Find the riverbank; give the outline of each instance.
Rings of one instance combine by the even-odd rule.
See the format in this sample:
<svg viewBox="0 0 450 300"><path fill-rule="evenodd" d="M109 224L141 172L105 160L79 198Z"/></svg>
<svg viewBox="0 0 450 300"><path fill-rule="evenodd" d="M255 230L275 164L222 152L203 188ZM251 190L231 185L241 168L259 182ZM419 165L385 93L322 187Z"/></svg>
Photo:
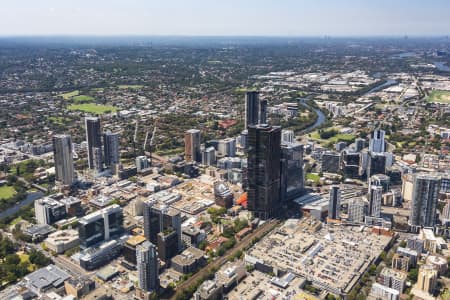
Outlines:
<svg viewBox="0 0 450 300"><path fill-rule="evenodd" d="M31 192L29 193L28 193L25 199L21 201L17 204L1 212L0 213L0 220L13 216L20 211L20 209L28 205L32 204L36 200L44 196L44 193L40 192Z"/></svg>

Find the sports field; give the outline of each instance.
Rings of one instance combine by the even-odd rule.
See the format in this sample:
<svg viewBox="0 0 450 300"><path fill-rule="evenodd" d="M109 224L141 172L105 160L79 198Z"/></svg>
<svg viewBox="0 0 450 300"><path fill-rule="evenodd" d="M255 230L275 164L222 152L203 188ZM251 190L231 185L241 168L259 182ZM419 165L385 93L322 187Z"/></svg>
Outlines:
<svg viewBox="0 0 450 300"><path fill-rule="evenodd" d="M105 105L99 105L92 103L86 103L84 104L75 104L68 106L69 111L70 110L83 111L89 113L98 114L102 114L106 113L115 112L117 111L117 108L113 106Z"/></svg>
<svg viewBox="0 0 450 300"><path fill-rule="evenodd" d="M431 92L427 99L428 102L441 103L445 103L450 104L450 91L436 90L435 90Z"/></svg>
<svg viewBox="0 0 450 300"><path fill-rule="evenodd" d="M79 91L77 90L74 91L65 93L59 95L63 97L63 99L67 100L71 99L71 98L76 96L79 95Z"/></svg>
<svg viewBox="0 0 450 300"><path fill-rule="evenodd" d="M0 199L8 199L12 197L16 194L14 187L5 185L5 186L0 187Z"/></svg>
<svg viewBox="0 0 450 300"><path fill-rule="evenodd" d="M75 103L86 103L91 102L95 100L93 97L86 95L77 95L72 98L72 101Z"/></svg>
<svg viewBox="0 0 450 300"><path fill-rule="evenodd" d="M134 90L141 89L145 86L141 85L118 85L118 88L121 89L127 89Z"/></svg>

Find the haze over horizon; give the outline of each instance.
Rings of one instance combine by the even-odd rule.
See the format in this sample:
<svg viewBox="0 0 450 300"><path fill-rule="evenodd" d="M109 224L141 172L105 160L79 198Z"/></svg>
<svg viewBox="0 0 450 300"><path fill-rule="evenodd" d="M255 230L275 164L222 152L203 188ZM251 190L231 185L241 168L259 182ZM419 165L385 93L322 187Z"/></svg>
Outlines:
<svg viewBox="0 0 450 300"><path fill-rule="evenodd" d="M118 0L74 1L41 0L43 1L17 0L3 2L0 14L0 36L78 35L83 36L95 35L108 36L146 35L207 36L321 36L325 35L338 36L437 36L450 34L450 1L440 0L423 1L417 0L399 0L394 2L386 0L371 1L353 0L334 1L330 0L309 1L305 0L286 0L282 1L256 0L241 1L235 0L224 1L190 0L149 1L139 0L122 1Z"/></svg>

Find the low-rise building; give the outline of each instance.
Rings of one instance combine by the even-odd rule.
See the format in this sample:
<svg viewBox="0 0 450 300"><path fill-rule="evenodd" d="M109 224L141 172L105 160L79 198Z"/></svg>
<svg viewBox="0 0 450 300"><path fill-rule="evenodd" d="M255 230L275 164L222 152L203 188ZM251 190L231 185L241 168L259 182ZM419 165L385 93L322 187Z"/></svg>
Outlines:
<svg viewBox="0 0 450 300"><path fill-rule="evenodd" d="M79 245L79 238L78 231L71 229L65 230L57 231L49 235L45 241L45 244L49 250L59 254L63 253L66 251Z"/></svg>
<svg viewBox="0 0 450 300"><path fill-rule="evenodd" d="M199 268L204 265L206 261L204 257L204 252L201 250L193 247L189 247L180 254L172 258L171 263L172 268L179 272L184 274L193 273Z"/></svg>
<svg viewBox="0 0 450 300"><path fill-rule="evenodd" d="M379 283L384 285L385 286L396 290L400 293L402 293L405 286L405 284L407 277L407 273L389 268L384 268L380 274L379 279Z"/></svg>
<svg viewBox="0 0 450 300"><path fill-rule="evenodd" d="M65 272L58 267L54 265L49 265L49 266L39 269L31 273L24 277L24 282L26 287L35 294L40 295L53 289L59 288L63 286L65 281L69 279L70 275Z"/></svg>

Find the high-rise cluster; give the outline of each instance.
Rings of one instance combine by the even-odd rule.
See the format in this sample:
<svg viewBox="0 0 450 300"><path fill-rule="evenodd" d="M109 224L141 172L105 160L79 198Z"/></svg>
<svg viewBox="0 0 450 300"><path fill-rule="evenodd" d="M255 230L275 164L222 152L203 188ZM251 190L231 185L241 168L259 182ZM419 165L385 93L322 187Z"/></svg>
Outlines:
<svg viewBox="0 0 450 300"><path fill-rule="evenodd" d="M255 216L266 219L280 214L280 211L285 201L291 200L303 192L303 147L288 140L289 141L281 143L281 128L276 126L267 125L267 100L259 100L259 96L258 92L248 92L245 101L245 123L247 131L247 138L246 142L248 155L247 174L248 209L253 212Z"/></svg>
<svg viewBox="0 0 450 300"><path fill-rule="evenodd" d="M119 143L120 137L118 133L113 133L109 131L101 134L100 118L96 117L87 117L85 120L85 126L87 143L88 163L89 168L94 170L97 172L102 172L105 167L114 170L119 162ZM103 137L103 144L102 141L102 135Z"/></svg>

